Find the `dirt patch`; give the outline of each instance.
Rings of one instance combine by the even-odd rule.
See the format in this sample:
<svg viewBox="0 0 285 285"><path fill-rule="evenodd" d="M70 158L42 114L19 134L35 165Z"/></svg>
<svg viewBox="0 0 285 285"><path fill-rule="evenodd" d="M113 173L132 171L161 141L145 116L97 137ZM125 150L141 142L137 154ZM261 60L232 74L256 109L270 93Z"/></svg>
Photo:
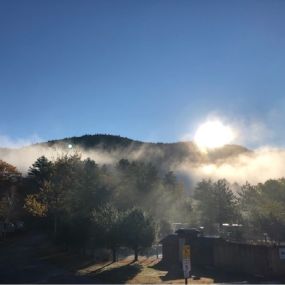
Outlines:
<svg viewBox="0 0 285 285"><path fill-rule="evenodd" d="M82 269L78 270L78 274L82 276L94 277L100 279L104 283L117 283L140 284L150 284L169 283L173 283L184 284L185 280L181 275L181 271L179 270L178 274L169 274L169 271L161 269L155 267L161 260L154 257L141 257L138 262L133 262L131 258L127 258L114 263L94 264ZM213 283L213 279L209 278L200 278L199 280L195 280L191 279L188 280L189 283L201 283L205 284L209 283Z"/></svg>

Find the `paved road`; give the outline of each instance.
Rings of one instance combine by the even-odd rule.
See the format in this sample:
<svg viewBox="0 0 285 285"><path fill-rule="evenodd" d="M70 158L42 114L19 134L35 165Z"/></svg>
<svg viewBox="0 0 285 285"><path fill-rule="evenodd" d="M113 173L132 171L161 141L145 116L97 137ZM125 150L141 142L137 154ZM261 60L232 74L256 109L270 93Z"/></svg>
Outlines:
<svg viewBox="0 0 285 285"><path fill-rule="evenodd" d="M48 241L44 235L40 234L26 234L18 238L0 243L0 283L95 283L94 280L86 277L78 276L71 272L69 272L62 268L50 263L46 260L41 259L38 254Z"/></svg>

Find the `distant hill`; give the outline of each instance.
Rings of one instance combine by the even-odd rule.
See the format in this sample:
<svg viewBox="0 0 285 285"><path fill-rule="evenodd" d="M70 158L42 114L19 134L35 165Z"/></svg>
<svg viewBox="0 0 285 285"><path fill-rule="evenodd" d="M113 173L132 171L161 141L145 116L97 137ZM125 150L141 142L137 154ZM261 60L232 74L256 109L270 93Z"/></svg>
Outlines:
<svg viewBox="0 0 285 285"><path fill-rule="evenodd" d="M220 148L212 149L206 153L200 151L198 147L192 142L160 143L151 143L138 141L123 137L110 135L95 134L97 135L86 135L78 137L73 137L50 141L36 144L18 149L0 149L0 158L10 163L13 163L21 169L30 166L35 159L43 154L49 157L54 157L59 154L63 153L67 153L71 151L77 151L81 153L85 156L89 156L99 163L107 163L116 162L122 158L126 158L130 160L140 160L152 163L161 169L167 170L175 167L175 166L185 162L193 164L210 163L217 163L221 160L227 159L246 153L250 152L247 148L237 145L226 145ZM72 145L72 150L67 146Z"/></svg>
<svg viewBox="0 0 285 285"><path fill-rule="evenodd" d="M214 163L220 160L223 160L244 153L250 152L247 148L237 145L226 145L220 148L212 149L206 153L201 151L193 142L185 141L187 142L165 143L152 143L139 141L119 136L98 134L94 135L86 135L78 137L72 137L59 140L54 140L41 144L50 147L58 147L67 148L69 144L74 148L81 148L90 151L94 150L108 154L109 153L116 156L120 156L132 159L136 159L153 162L155 164L161 165L167 164L167 165L180 163L186 161L194 163L205 163L210 162Z"/></svg>

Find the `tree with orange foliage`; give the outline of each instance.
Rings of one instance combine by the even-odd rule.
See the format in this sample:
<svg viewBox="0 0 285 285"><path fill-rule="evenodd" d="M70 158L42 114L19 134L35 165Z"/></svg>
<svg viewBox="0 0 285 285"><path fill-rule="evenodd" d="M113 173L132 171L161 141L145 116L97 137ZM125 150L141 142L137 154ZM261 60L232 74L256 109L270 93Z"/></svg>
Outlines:
<svg viewBox="0 0 285 285"><path fill-rule="evenodd" d="M18 202L19 202L17 190L17 184L21 178L21 174L17 171L16 167L4 161L0 160L0 220L7 222L9 222L15 218L18 212Z"/></svg>

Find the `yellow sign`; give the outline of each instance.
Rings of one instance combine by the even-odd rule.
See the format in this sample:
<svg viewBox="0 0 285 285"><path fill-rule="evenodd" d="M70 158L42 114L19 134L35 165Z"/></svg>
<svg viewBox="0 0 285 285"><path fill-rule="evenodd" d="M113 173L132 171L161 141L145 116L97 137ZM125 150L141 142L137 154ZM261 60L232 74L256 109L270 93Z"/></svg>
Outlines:
<svg viewBox="0 0 285 285"><path fill-rule="evenodd" d="M190 258L190 246L188 245L184 245L183 250L183 258Z"/></svg>

